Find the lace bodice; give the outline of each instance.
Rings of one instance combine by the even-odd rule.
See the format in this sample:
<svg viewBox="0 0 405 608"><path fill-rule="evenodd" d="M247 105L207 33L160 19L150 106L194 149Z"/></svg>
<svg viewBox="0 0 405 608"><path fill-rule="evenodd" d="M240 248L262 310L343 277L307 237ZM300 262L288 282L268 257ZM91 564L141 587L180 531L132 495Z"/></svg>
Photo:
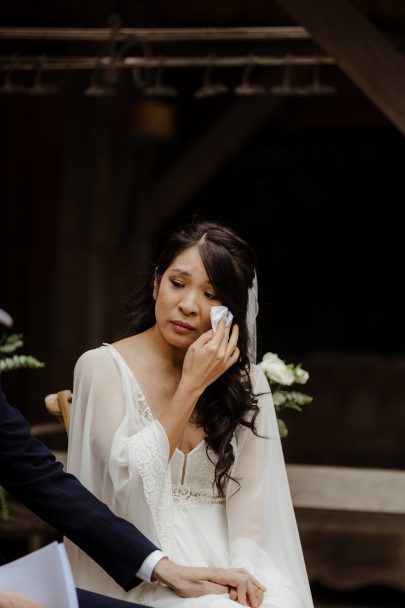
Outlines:
<svg viewBox="0 0 405 608"><path fill-rule="evenodd" d="M224 502L224 498L219 496L214 482L215 478L215 465L217 458L213 452L209 451L210 458L207 457L205 442L201 441L192 451L186 454L177 449L175 451L170 462L172 482L172 493L173 497L176 501L199 504L204 503L213 503L218 504Z"/></svg>

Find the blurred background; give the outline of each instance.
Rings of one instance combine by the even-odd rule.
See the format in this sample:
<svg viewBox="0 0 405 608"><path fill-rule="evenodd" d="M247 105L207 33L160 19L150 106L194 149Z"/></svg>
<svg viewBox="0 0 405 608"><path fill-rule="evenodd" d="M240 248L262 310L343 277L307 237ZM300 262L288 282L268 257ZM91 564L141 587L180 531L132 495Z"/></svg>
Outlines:
<svg viewBox="0 0 405 608"><path fill-rule="evenodd" d="M8 311L25 340L24 351L46 363L43 370L21 370L5 374L1 382L9 398L35 426L52 420L43 403L46 394L71 388L74 363L83 351L113 340L124 330L125 299L150 269L157 244L167 232L194 215L230 224L254 245L258 256L259 300L259 357L271 350L287 361L301 362L311 375L306 389L315 399L302 413L290 412L284 417L290 432L283 442L287 463L315 466L304 474L343 475L333 487L338 503L295 502L316 605L405 606L405 447L405 323L404 239L405 153L405 4L397 0L311 0L261 0L193 3L132 0L90 2L0 1L0 101L1 307ZM363 476L348 487L344 476L363 471L370 484L353 507L350 488L362 488ZM24 549L3 533L10 555ZM64 436L53 445L63 450ZM323 477L314 496L322 495ZM381 499L374 505L374 489Z"/></svg>

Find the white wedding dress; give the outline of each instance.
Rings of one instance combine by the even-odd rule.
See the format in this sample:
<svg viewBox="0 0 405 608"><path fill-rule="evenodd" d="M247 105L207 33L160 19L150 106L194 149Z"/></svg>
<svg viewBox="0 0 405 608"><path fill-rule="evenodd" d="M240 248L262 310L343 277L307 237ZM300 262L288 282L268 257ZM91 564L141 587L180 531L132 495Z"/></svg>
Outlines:
<svg viewBox="0 0 405 608"><path fill-rule="evenodd" d="M219 497L214 484L215 452L207 454L204 440L186 455L177 448L169 462L169 444L163 427L154 417L141 388L123 358L112 345L105 345L82 354L75 369L72 417L69 440L68 471L74 474L118 515L130 521L177 563L192 566L244 567L267 586L263 608L313 608L307 576L291 501L273 404L267 381L261 369L252 365L251 378L254 392L261 395L258 399L260 411L256 421L257 431L266 438L255 437L250 430L240 425L231 442L236 459L230 474L241 483L228 482L225 498ZM143 583L128 593L124 592L96 563L70 541L65 540L77 587L160 608L229 608L238 606L226 595L208 595L197 598L180 598L169 589L157 583Z"/></svg>

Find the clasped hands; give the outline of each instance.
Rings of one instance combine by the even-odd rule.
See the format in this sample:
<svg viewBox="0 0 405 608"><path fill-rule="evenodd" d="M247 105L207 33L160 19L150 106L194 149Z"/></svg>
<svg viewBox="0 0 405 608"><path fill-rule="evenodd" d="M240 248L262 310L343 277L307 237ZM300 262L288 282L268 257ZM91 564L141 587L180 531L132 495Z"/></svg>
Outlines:
<svg viewBox="0 0 405 608"><path fill-rule="evenodd" d="M223 594L228 593L230 598L242 605L257 608L261 606L266 588L243 568L229 568L231 569L181 566L172 562L167 558L163 558L158 563L153 572L153 578L167 585L181 597L196 597L209 594Z"/></svg>
<svg viewBox="0 0 405 608"><path fill-rule="evenodd" d="M197 597L209 594L223 594L228 593L230 598L242 605L257 608L261 606L266 588L244 569L234 568L230 569L180 566L172 562L167 557L160 559L153 572L153 579L165 584L181 597ZM0 592L0 608L44 608L40 604L18 593Z"/></svg>

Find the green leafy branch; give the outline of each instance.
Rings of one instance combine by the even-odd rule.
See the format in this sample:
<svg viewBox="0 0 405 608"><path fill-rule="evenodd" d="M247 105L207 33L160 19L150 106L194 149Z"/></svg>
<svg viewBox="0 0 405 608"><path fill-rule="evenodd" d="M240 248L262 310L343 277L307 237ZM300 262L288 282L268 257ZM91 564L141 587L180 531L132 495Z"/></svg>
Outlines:
<svg viewBox="0 0 405 608"><path fill-rule="evenodd" d="M44 367L44 364L34 357L30 355L13 354L24 345L22 334L10 334L12 335L3 334L0 338L0 373L25 368L35 369Z"/></svg>

